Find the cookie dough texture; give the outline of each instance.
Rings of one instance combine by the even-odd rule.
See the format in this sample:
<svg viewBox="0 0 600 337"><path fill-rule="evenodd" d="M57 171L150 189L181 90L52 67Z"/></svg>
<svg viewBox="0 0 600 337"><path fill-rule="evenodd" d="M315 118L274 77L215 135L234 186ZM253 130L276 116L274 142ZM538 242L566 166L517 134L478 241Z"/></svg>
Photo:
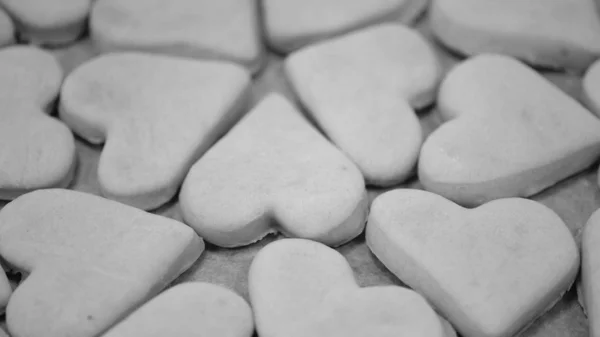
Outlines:
<svg viewBox="0 0 600 337"><path fill-rule="evenodd" d="M264 57L259 16L258 0L101 0L97 0L92 11L90 22L91 37L97 49L101 52L131 50L165 54L199 59L226 60L241 64L253 72L258 71L263 63Z"/></svg>
<svg viewBox="0 0 600 337"><path fill-rule="evenodd" d="M567 69L580 72L585 70L592 62L600 56L600 17L594 0L530 0L526 1L516 0L497 1L493 0L433 0L430 10L432 28L435 35L441 42L452 49L467 55L486 53L495 53L509 55L523 60L533 65L550 68Z"/></svg>
<svg viewBox="0 0 600 337"><path fill-rule="evenodd" d="M0 254L10 267L29 275L16 289L9 302L6 315L8 329L12 336L43 337L94 337L100 334L157 293L184 271L199 257L204 248L203 241L188 227L181 223L161 216L153 215L125 205L96 196L68 190L50 189L37 191L21 196L0 210Z"/></svg>
<svg viewBox="0 0 600 337"><path fill-rule="evenodd" d="M580 299L586 312L589 324L589 336L594 337L600 336L600 289L598 281L600 276L600 261L598 251L600 243L600 212L596 211L590 218L584 228L582 236L582 245L581 288L581 295Z"/></svg>
<svg viewBox="0 0 600 337"><path fill-rule="evenodd" d="M251 308L242 297L230 290L219 286L207 283L192 282L177 285L167 290L148 302L106 333L102 337L163 337L167 336L186 337L210 336L221 337L252 337L254 330L253 316Z"/></svg>
<svg viewBox="0 0 600 337"><path fill-rule="evenodd" d="M245 69L232 63L183 59L160 55L127 52L106 54L90 61L79 67L68 76L62 89L59 109L60 117L81 137L94 144L105 143L99 162L98 177L102 193L109 198L143 209L154 209L167 202L175 195L189 168L209 147L239 119L245 108L250 77Z"/></svg>
<svg viewBox="0 0 600 337"><path fill-rule="evenodd" d="M4 10L0 9L0 48L14 43L15 41L15 28L12 20Z"/></svg>
<svg viewBox="0 0 600 337"><path fill-rule="evenodd" d="M57 61L51 54L35 47L25 46L12 46L0 50L0 102L2 109L0 116L0 199L11 200L20 195L36 189L55 187L66 187L73 178L76 161L74 138L71 132L64 124L48 115L52 110L63 79L63 72Z"/></svg>
<svg viewBox="0 0 600 337"><path fill-rule="evenodd" d="M583 79L582 90L583 88L583 100L587 107L598 116L600 116L600 61L596 61L587 71Z"/></svg>
<svg viewBox="0 0 600 337"><path fill-rule="evenodd" d="M543 205L527 199L515 198L496 200L474 209L465 209L438 195L421 190L399 189L381 195L373 202L366 230L367 244L376 257L401 280L421 294L450 321L461 335L467 337L510 337L527 327L530 322L552 307L574 282L579 266L579 254L577 246L569 230L557 214Z"/></svg>
<svg viewBox="0 0 600 337"><path fill-rule="evenodd" d="M579 103L531 69L518 61L507 56L486 54L469 59L451 70L440 86L437 103L438 110L447 122L443 124L430 135L422 147L419 162L419 178L425 188L463 205L478 205L494 199L509 197L529 197L590 166L600 156L600 121Z"/></svg>
<svg viewBox="0 0 600 337"><path fill-rule="evenodd" d="M259 240L269 233L281 232L288 236L312 239L334 246L345 243L360 234L364 227L368 204L363 178L354 164L315 129L292 104L280 95L270 94L259 103L191 168L182 187L179 198L184 220L209 242L224 247L235 247L249 244Z"/></svg>
<svg viewBox="0 0 600 337"><path fill-rule="evenodd" d="M285 70L290 83L308 112L328 137L357 164L369 185L388 186L400 183L413 174L423 139L421 127L414 110L432 104L437 87L442 75L441 67L432 48L423 36L415 30L396 24L382 24L301 49L289 56L285 62Z"/></svg>
<svg viewBox="0 0 600 337"><path fill-rule="evenodd" d="M60 46L70 43L78 39L87 28L87 20L93 0L0 0L0 4L12 16L15 21L19 37L23 40L38 45Z"/></svg>
<svg viewBox="0 0 600 337"><path fill-rule="evenodd" d="M257 331L261 337L299 337L303 336L324 337L350 337L373 336L388 337L403 336L426 337L448 337L438 316L422 297L415 292L406 288L395 286L379 286L360 288L355 281L352 269L342 255L329 247L313 241L298 239L283 239L270 244L260 250L252 262L249 273L249 293L255 316Z"/></svg>
<svg viewBox="0 0 600 337"><path fill-rule="evenodd" d="M429 0L263 0L264 23L267 43L276 50L283 53L289 53L307 45L343 34L378 23L393 20L407 24L415 20L427 7Z"/></svg>

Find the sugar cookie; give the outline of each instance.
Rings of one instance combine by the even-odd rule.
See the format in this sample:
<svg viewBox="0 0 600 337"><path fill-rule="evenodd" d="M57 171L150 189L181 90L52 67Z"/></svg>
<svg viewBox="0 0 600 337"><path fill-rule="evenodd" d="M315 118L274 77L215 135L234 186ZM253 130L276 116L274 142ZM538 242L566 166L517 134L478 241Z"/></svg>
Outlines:
<svg viewBox="0 0 600 337"><path fill-rule="evenodd" d="M447 46L462 53L469 55L484 53L496 53L514 56L534 65L553 68L566 68L576 70L584 70L592 62L600 56L600 19L593 0L502 0L433 0L430 11L432 28L436 37Z"/></svg>
<svg viewBox="0 0 600 337"><path fill-rule="evenodd" d="M257 331L261 337L348 337L371 336L385 337L400 336L429 337L447 337L439 319L433 310L421 296L411 290L395 286L380 286L360 288L355 281L352 269L342 255L329 247L313 241L298 239L283 239L270 244L258 252L251 265L249 275L249 293L255 316Z"/></svg>
<svg viewBox="0 0 600 337"><path fill-rule="evenodd" d="M157 293L184 271L199 257L204 247L202 240L188 227L176 221L148 213L99 197L75 191L54 189L37 191L21 196L0 211L0 254L11 267L30 274L16 289L9 302L6 315L9 332L14 336L43 337L62 337L67 336L90 337L97 336L136 307Z"/></svg>
<svg viewBox="0 0 600 337"><path fill-rule="evenodd" d="M73 135L69 129L59 121L47 115L51 109L61 86L63 75L60 66L52 55L38 48L25 46L13 46L0 50L0 102L3 107L0 113L0 173L0 199L9 200L29 191L42 188L57 187L66 187L72 179L75 166L75 148Z"/></svg>
<svg viewBox="0 0 600 337"><path fill-rule="evenodd" d="M91 37L98 49L103 52L123 50L135 50L204 59L228 60L239 63L253 71L258 71L263 61L263 48L261 42L261 30L259 20L257 0L171 0L167 2L163 0L97 0L92 11L90 22Z"/></svg>
<svg viewBox="0 0 600 337"><path fill-rule="evenodd" d="M177 285L169 289L144 305L101 337L196 337L200 336L229 337L252 337L254 330L254 326L252 312L249 306L242 297L227 289L212 284L195 282Z"/></svg>
<svg viewBox="0 0 600 337"><path fill-rule="evenodd" d="M435 194L418 190L401 189L385 193L373 202L366 232L367 245L383 264L409 286L424 295L454 326L463 337L509 337L515 335L534 319L550 308L574 282L579 266L579 253L573 237L561 219L550 209L534 201L517 198L496 200L472 210L465 209Z"/></svg>
<svg viewBox="0 0 600 337"><path fill-rule="evenodd" d="M14 43L15 41L15 29L12 20L4 10L0 9L0 48Z"/></svg>
<svg viewBox="0 0 600 337"><path fill-rule="evenodd" d="M0 0L0 4L8 11L15 20L19 37L24 40L35 44L48 45L62 45L76 40L82 35L87 26L87 18L91 6L92 0Z"/></svg>
<svg viewBox="0 0 600 337"><path fill-rule="evenodd" d="M429 0L263 0L265 32L267 41L272 48L284 53L288 53L312 43L380 22L398 19L402 22L409 23L419 16L426 7Z"/></svg>
<svg viewBox="0 0 600 337"><path fill-rule="evenodd" d="M444 119L451 119L431 134L422 147L419 162L419 178L426 189L464 205L476 205L502 197L530 196L590 166L600 154L600 122L577 102L525 65L509 57L497 55L482 55L468 60L452 69L441 84L437 104Z"/></svg>
<svg viewBox="0 0 600 337"><path fill-rule="evenodd" d="M224 137L203 156L191 169L183 184L179 199L184 220L209 242L225 247L246 245L259 240L269 233L279 231L289 236L308 238L323 242L329 245L339 245L350 240L362 232L368 206L364 182L358 170L351 161L319 134L288 101L278 94L271 94L262 101Z"/></svg>
<svg viewBox="0 0 600 337"><path fill-rule="evenodd" d="M112 199L143 209L153 209L170 200L176 192L193 162L209 148L240 116L246 103L249 75L243 68L233 64L214 61L201 61L182 59L165 56L136 53L113 53L98 57L79 67L67 77L61 93L60 116L75 132L92 143L106 142L99 162L98 175L103 194Z"/></svg>
<svg viewBox="0 0 600 337"><path fill-rule="evenodd" d="M600 116L600 60L592 65L587 71L583 79L582 90L583 88L583 100L586 105L591 111Z"/></svg>
<svg viewBox="0 0 600 337"><path fill-rule="evenodd" d="M361 170L367 182L374 185L394 185L404 180L413 172L423 138L421 127L413 109L428 105L433 101L437 85L441 77L441 67L429 43L415 30L394 23L376 26L305 48L293 54L286 60L285 67L289 79L300 99L316 122L333 142L349 156Z"/></svg>
<svg viewBox="0 0 600 337"><path fill-rule="evenodd" d="M0 313L4 313L7 304L12 293L12 289L4 271L1 267L0 269ZM2 331L0 329L0 337Z"/></svg>

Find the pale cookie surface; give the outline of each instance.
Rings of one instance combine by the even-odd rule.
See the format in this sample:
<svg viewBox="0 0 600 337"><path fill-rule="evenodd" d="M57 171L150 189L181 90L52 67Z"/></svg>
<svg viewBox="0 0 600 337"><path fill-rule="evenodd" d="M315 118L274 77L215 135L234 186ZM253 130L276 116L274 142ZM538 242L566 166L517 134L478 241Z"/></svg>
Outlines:
<svg viewBox="0 0 600 337"><path fill-rule="evenodd" d="M421 127L413 109L426 106L433 101L436 88L441 77L441 68L430 45L417 31L397 24L383 24L304 48L289 56L285 64L286 73L301 102L330 139L352 159L361 170L367 183L378 185L392 185L405 180L413 171L423 139Z"/></svg>
<svg viewBox="0 0 600 337"><path fill-rule="evenodd" d="M207 283L192 282L174 286L148 302L106 333L101 337L252 337L254 330L252 311L244 299L232 291L225 288Z"/></svg>
<svg viewBox="0 0 600 337"><path fill-rule="evenodd" d="M7 45L13 44L15 41L15 28L11 18L7 14L5 11L0 9L0 46L3 47Z"/></svg>
<svg viewBox="0 0 600 337"><path fill-rule="evenodd" d="M433 310L421 296L409 289L396 286L380 286L361 288L357 285L351 267L342 255L329 247L313 241L298 239L285 239L269 244L258 252L250 267L248 286L258 334L262 337L350 337L373 336L383 337L402 336L427 337L448 337L440 320Z"/></svg>
<svg viewBox="0 0 600 337"><path fill-rule="evenodd" d="M553 211L534 201L517 198L497 200L472 210L465 209L437 195L424 191L407 189L388 192L378 197L372 205L366 232L367 245L385 266L409 286L425 296L454 326L463 337L511 337L555 304L575 280L579 265L578 249L567 227Z"/></svg>
<svg viewBox="0 0 600 337"><path fill-rule="evenodd" d="M60 105L60 117L80 136L93 143L101 143L106 140L98 168L98 177L104 196L143 209L153 209L170 200L175 194L191 165L237 120L244 110L249 82L249 75L245 69L234 64L214 61L195 61L164 56L136 53L114 53L98 57L78 68L68 76L62 89Z"/></svg>
<svg viewBox="0 0 600 337"><path fill-rule="evenodd" d="M190 266L200 255L204 248L203 242L190 228L179 222L149 213L96 196L67 190L43 190L24 195L4 207L0 213L0 255L13 268L29 275L17 288L11 298L7 310L7 324L11 335L33 337L90 337L97 336L146 300L156 294Z"/></svg>
<svg viewBox="0 0 600 337"><path fill-rule="evenodd" d="M600 116L600 60L592 65L587 71L583 79L582 90L583 88L583 100L588 108L597 115Z"/></svg>
<svg viewBox="0 0 600 337"><path fill-rule="evenodd" d="M0 114L0 183L0 199L12 199L31 190L52 187L66 187L72 179L75 166L75 147L73 135L69 129L59 121L47 115L52 109L53 103L59 91L63 76L60 66L52 55L38 48L23 46L15 46L0 50L0 103L2 107Z"/></svg>
<svg viewBox="0 0 600 337"><path fill-rule="evenodd" d="M9 299L12 293L12 289L10 284L3 269L1 267L0 270L0 313L4 313L5 308L9 301ZM0 330L0 336L3 331Z"/></svg>
<svg viewBox="0 0 600 337"><path fill-rule="evenodd" d="M594 0L502 0L433 0L430 11L432 28L437 38L450 48L468 55L484 53L496 53L514 56L534 65L553 68L565 68L579 71L583 70L600 55L600 20Z"/></svg>
<svg viewBox="0 0 600 337"><path fill-rule="evenodd" d="M419 162L419 178L426 189L464 205L476 205L502 197L530 196L590 166L600 154L600 121L576 101L526 66L512 58L498 55L482 55L470 59L452 69L441 84L437 104L442 117L448 121L432 133L422 147Z"/></svg>
<svg viewBox="0 0 600 337"><path fill-rule="evenodd" d="M90 22L91 37L98 49L103 52L123 50L138 50L193 58L227 60L239 63L254 71L260 70L263 59L263 52L257 0L171 0L167 2L163 0L97 0L92 11Z"/></svg>
<svg viewBox="0 0 600 337"><path fill-rule="evenodd" d="M83 33L87 26L87 19L92 2L92 0L0 0L0 3L15 20L19 37L24 40L35 44L46 45L62 45L77 40Z"/></svg>
<svg viewBox="0 0 600 337"><path fill-rule="evenodd" d="M600 337L600 256L599 252L600 246L600 211L596 211L590 218L584 228L582 236L582 257L581 280L582 300L587 316L589 324L589 337Z"/></svg>
<svg viewBox="0 0 600 337"><path fill-rule="evenodd" d="M259 240L269 233L280 231L289 236L308 238L332 245L339 245L352 239L362 232L367 210L367 201L363 178L352 162L331 144L283 97L273 94L264 99L222 139L214 146L193 166L185 180L179 198L184 220L204 238L212 243L226 247L246 245Z"/></svg>
<svg viewBox="0 0 600 337"><path fill-rule="evenodd" d="M405 23L415 20L427 6L429 0L263 0L266 41L275 50L286 53L291 52L306 45L376 23L395 19Z"/></svg>

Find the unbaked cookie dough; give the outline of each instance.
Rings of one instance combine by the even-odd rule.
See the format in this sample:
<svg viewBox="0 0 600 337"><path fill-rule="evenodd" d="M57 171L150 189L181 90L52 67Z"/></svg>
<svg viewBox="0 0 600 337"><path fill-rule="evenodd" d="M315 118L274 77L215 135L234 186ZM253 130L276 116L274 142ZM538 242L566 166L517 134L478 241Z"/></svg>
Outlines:
<svg viewBox="0 0 600 337"><path fill-rule="evenodd" d="M120 320L131 311L159 292L192 264L200 255L204 248L203 242L190 228L179 222L161 216L150 214L122 204L93 195L67 190L50 189L32 192L22 196L5 206L0 212L0 254L10 267L28 275L15 291L9 301L6 316L8 329L12 336L43 337L63 337L68 336L95 337Z"/></svg>
<svg viewBox="0 0 600 337"><path fill-rule="evenodd" d="M263 63L264 56L259 15L258 0L97 0L91 14L90 25L91 37L98 50L102 52L132 50L203 59L227 60L242 64L253 72L258 71Z"/></svg>
<svg viewBox="0 0 600 337"><path fill-rule="evenodd" d="M304 48L290 55L285 63L287 77L302 103L312 117L328 137L357 164L369 184L381 186L393 185L401 182L413 174L423 139L422 130L414 110L432 104L437 87L442 75L441 67L432 48L424 37L415 30L396 24L382 24Z"/></svg>
<svg viewBox="0 0 600 337"><path fill-rule="evenodd" d="M265 98L202 157L191 169L181 189L179 200L184 220L209 242L224 247L235 247L250 244L273 232L281 232L289 236L311 239L335 246L351 240L363 231L368 205L364 181L359 171L349 159L330 143L284 98L277 94L271 94Z"/></svg>
<svg viewBox="0 0 600 337"><path fill-rule="evenodd" d="M403 282L420 293L451 322L461 335L467 337L512 337L555 304L574 282L579 266L578 248L569 230L559 216L542 204L527 199L515 198L496 200L474 209L465 209L433 193L409 189L399 189L380 195L372 204L366 231L367 244L378 259Z"/></svg>
<svg viewBox="0 0 600 337"><path fill-rule="evenodd" d="M443 118L449 120L430 135L422 147L419 162L419 178L425 188L463 205L478 205L494 199L506 197L529 197L592 165L600 154L600 121L575 100L549 82L533 70L515 59L506 56L486 54L471 58L451 70L440 86L437 107Z"/></svg>
<svg viewBox="0 0 600 337"><path fill-rule="evenodd" d="M355 281L352 269L343 256L335 250L314 241L298 239L283 239L270 244L260 250L252 262L249 273L249 293L254 312L258 335L262 337L362 337L366 336L389 337L405 336L420 337L449 337L439 318L423 297L409 289L396 286L379 286L360 288Z"/></svg>
<svg viewBox="0 0 600 337"><path fill-rule="evenodd" d="M249 74L243 67L230 63L215 61L201 61L158 55L128 52L106 54L92 60L75 69L66 79L61 92L60 116L77 134L95 145L106 141L99 163L98 176L102 193L109 198L143 209L154 209L167 202L175 195L190 167L209 147L239 119L245 108L250 80Z"/></svg>
<svg viewBox="0 0 600 337"><path fill-rule="evenodd" d="M430 10L431 23L434 34L442 43L455 50L468 55L487 53L505 54L516 57L536 66L583 71L596 59L600 57L600 18L594 0L433 0Z"/></svg>

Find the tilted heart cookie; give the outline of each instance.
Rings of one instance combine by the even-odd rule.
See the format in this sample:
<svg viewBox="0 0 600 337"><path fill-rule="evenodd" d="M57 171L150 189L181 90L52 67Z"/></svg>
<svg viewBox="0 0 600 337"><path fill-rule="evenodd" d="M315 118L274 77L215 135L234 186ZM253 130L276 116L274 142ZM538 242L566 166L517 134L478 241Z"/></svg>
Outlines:
<svg viewBox="0 0 600 337"><path fill-rule="evenodd" d="M183 283L167 290L144 305L101 337L196 337L200 336L231 337L252 337L254 330L252 311L244 299L236 293L222 287L206 283Z"/></svg>
<svg viewBox="0 0 600 337"><path fill-rule="evenodd" d="M62 88L60 106L60 117L78 134L92 143L106 143L101 156L98 171L99 180L104 196L143 209L153 209L170 200L176 192L190 167L244 112L249 84L249 74L242 68L234 64L212 61L195 61L164 56L136 53L113 53L96 58L82 65L68 76Z"/></svg>
<svg viewBox="0 0 600 337"><path fill-rule="evenodd" d="M0 4L8 11L15 20L19 37L24 40L37 44L48 45L62 45L74 41L82 35L87 26L87 18L92 4L92 0L0 0Z"/></svg>
<svg viewBox="0 0 600 337"><path fill-rule="evenodd" d="M19 197L0 211L0 255L12 268L30 274L16 289L9 302L7 310L8 329L13 336L44 337L63 337L67 336L90 337L97 336L145 301L157 293L184 271L199 257L204 247L202 240L188 227L179 222L161 216L153 215L125 205L99 197L74 191L56 189L36 191Z"/></svg>
<svg viewBox="0 0 600 337"><path fill-rule="evenodd" d="M431 134L422 147L419 162L419 177L426 189L464 205L478 205L490 200L506 197L530 196L590 166L600 154L600 122L577 102L528 67L512 58L496 55L482 55L468 60L451 70L441 85L437 102L439 111L445 119L451 119Z"/></svg>
<svg viewBox="0 0 600 337"><path fill-rule="evenodd" d="M430 12L433 32L440 41L452 49L468 55L484 53L495 53L509 55L522 59L531 64L545 67L574 69L578 71L583 70L591 63L600 56L600 20L594 0L529 0L525 1L515 0L498 1L494 0L433 0Z"/></svg>
<svg viewBox="0 0 600 337"><path fill-rule="evenodd" d="M62 82L63 73L56 59L50 54L38 48L23 46L14 46L0 50L0 103L2 107L0 114L0 199L12 199L31 190L53 187L65 187L72 181L76 159L74 139L70 130L58 120L47 115L51 111Z"/></svg>
<svg viewBox="0 0 600 337"><path fill-rule="evenodd" d="M257 331L261 337L356 337L365 336L390 337L395 336L438 337L447 336L440 320L433 310L421 296L409 289L396 286L380 286L360 288L355 281L352 269L343 256L334 250L317 242L300 239L285 239L271 243L258 252L250 267L248 285L251 302L254 312Z"/></svg>
<svg viewBox="0 0 600 337"><path fill-rule="evenodd" d="M390 185L398 183L407 178L413 171L423 139L421 127L413 109L428 105L433 101L437 85L441 77L441 68L432 49L424 38L415 30L394 23L376 26L305 48L293 54L286 60L285 67L289 79L301 101L317 123L334 143L344 151L359 167L368 183L376 185Z"/></svg>
<svg viewBox="0 0 600 337"><path fill-rule="evenodd" d="M353 163L331 144L282 96L273 93L264 99L235 126L192 167L183 184L179 198L184 220L209 242L224 247L232 247L250 244L273 232L280 231L289 236L313 239L331 245L339 245L352 239L362 232L368 207L364 182L358 170Z"/></svg>
<svg viewBox="0 0 600 337"><path fill-rule="evenodd" d="M591 111L600 116L600 60L592 65L587 71L583 79L582 90L583 88L583 99L586 105Z"/></svg>
<svg viewBox="0 0 600 337"><path fill-rule="evenodd" d="M465 209L435 194L418 190L401 189L385 193L373 201L366 232L367 245L380 261L401 280L427 298L454 326L463 337L511 337L555 303L574 281L579 268L579 253L573 237L561 219L551 210L541 204L527 199L513 198L497 200L472 210Z"/></svg>
<svg viewBox="0 0 600 337"><path fill-rule="evenodd" d="M377 23L396 19L407 24L416 19L426 7L429 0L263 0L263 6L266 38L270 46L280 52L288 53L307 45Z"/></svg>
<svg viewBox="0 0 600 337"><path fill-rule="evenodd" d="M0 46L4 47L5 46L15 43L15 28L12 20L4 10L0 9Z"/></svg>
<svg viewBox="0 0 600 337"><path fill-rule="evenodd" d="M254 71L258 71L263 63L263 52L257 0L171 0L167 3L163 0L97 0L91 13L90 26L92 40L98 49L103 52L123 50L135 50L204 59L223 59L239 63Z"/></svg>

